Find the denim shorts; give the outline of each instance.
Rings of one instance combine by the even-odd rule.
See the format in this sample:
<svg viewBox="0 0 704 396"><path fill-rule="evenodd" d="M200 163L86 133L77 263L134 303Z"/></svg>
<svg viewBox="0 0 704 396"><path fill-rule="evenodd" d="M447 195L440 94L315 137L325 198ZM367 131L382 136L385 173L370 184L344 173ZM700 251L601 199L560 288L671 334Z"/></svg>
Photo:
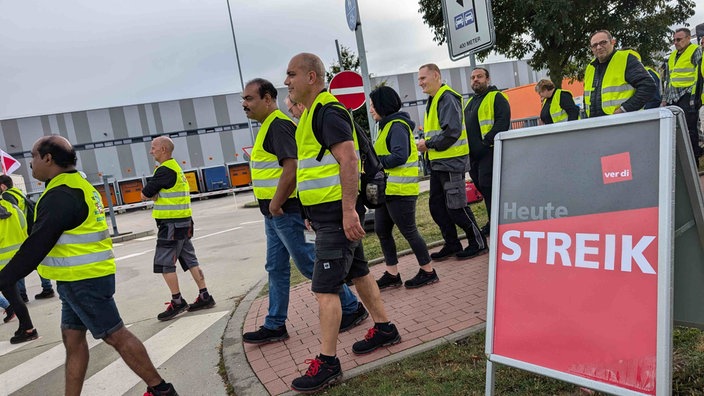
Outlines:
<svg viewBox="0 0 704 396"><path fill-rule="evenodd" d="M123 322L120 316L113 297L115 290L115 274L101 277L70 282L64 281L57 281L57 288L62 304L61 328L71 330L89 330L95 339L103 339L123 327Z"/></svg>

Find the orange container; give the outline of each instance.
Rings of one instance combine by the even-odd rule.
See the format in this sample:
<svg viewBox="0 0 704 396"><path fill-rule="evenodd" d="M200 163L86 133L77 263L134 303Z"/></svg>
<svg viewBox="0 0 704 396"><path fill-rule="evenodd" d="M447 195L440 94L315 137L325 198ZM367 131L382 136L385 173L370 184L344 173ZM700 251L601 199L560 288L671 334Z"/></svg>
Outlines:
<svg viewBox="0 0 704 396"><path fill-rule="evenodd" d="M252 181L251 176L250 168L248 163L243 163L239 164L234 164L228 165L228 170L230 177L232 186L237 187L250 185Z"/></svg>
<svg viewBox="0 0 704 396"><path fill-rule="evenodd" d="M190 190L190 193L197 193L199 192L198 183L198 178L195 170L191 170L193 171L185 171L184 174L188 182Z"/></svg>
<svg viewBox="0 0 704 396"><path fill-rule="evenodd" d="M105 208L108 208L108 204L107 199L105 192L105 188L103 184L99 184L101 185L94 185L94 186L101 196L102 200L102 203ZM109 185L112 202L113 206L120 204L117 201L115 192L115 188L113 183L110 183Z"/></svg>
<svg viewBox="0 0 704 396"><path fill-rule="evenodd" d="M132 180L125 180L118 182L123 204L130 204L137 203L141 202L141 194L143 186L143 183L141 179L134 179Z"/></svg>

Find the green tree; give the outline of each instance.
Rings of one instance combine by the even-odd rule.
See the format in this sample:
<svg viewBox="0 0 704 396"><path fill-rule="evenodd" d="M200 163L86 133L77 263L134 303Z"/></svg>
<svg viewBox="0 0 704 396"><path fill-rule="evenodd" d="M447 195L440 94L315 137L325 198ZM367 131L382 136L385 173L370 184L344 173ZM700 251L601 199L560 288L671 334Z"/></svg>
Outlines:
<svg viewBox="0 0 704 396"><path fill-rule="evenodd" d="M340 52L340 59L339 59L331 64L328 71L326 71L326 77L328 84L334 75L345 70L350 70L360 72L360 61L357 55L347 47L341 45ZM367 114L366 106L362 106L357 110L353 111L354 120L360 125L368 131L370 130Z"/></svg>
<svg viewBox="0 0 704 396"><path fill-rule="evenodd" d="M659 65L662 60L660 53L668 52L672 33L671 27L682 24L694 14L695 1L689 0L492 0L494 23L496 27L496 44L494 48L477 54L482 61L493 50L510 58L521 59L527 56L533 57L528 63L536 70L547 69L549 76L557 85L561 85L563 77L582 79L586 65L593 57L588 45L591 34L600 29L609 30L617 40L617 47L632 47L640 52L644 64ZM440 0L419 0L419 10L424 21L434 33L434 40L440 45L447 41Z"/></svg>

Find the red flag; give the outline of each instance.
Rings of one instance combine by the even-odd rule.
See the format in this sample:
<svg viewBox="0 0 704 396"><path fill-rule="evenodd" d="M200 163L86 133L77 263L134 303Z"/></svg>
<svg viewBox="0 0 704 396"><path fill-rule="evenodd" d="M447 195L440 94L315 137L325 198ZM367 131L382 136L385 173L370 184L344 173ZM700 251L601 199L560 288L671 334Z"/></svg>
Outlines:
<svg viewBox="0 0 704 396"><path fill-rule="evenodd" d="M0 162L2 169L2 174L11 174L21 166L20 162L16 160L4 151L0 149Z"/></svg>

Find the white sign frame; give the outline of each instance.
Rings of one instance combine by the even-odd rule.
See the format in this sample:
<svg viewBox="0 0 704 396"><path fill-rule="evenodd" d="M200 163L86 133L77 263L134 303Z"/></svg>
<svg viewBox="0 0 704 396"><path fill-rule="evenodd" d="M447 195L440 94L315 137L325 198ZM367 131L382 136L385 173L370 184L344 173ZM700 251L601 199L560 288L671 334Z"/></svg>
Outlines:
<svg viewBox="0 0 704 396"><path fill-rule="evenodd" d="M445 24L445 31L451 60L456 61L476 52L492 47L495 42L495 32L492 9L490 0L442 0L442 8Z"/></svg>

